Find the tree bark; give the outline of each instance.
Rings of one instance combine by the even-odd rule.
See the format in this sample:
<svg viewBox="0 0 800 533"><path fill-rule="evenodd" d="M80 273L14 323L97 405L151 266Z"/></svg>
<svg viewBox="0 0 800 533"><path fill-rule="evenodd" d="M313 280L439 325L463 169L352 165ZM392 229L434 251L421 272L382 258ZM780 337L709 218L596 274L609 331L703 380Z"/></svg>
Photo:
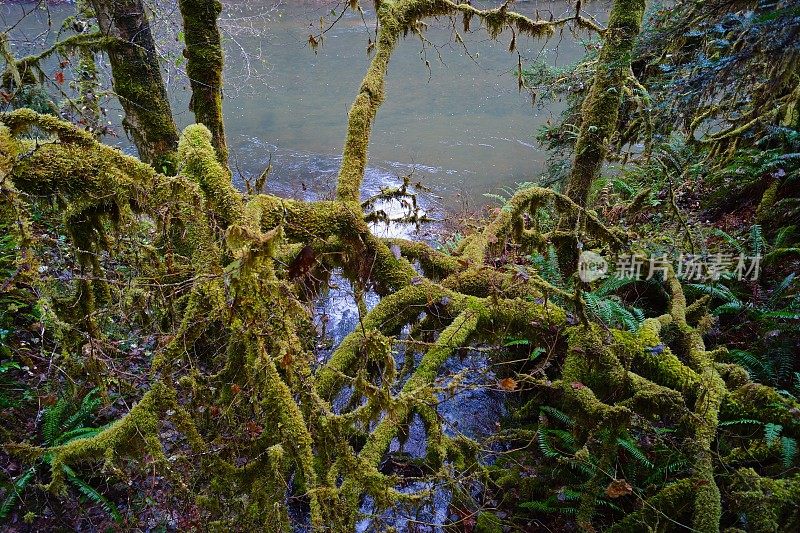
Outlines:
<svg viewBox="0 0 800 533"><path fill-rule="evenodd" d="M575 148L575 155L565 194L581 207L586 207L591 184L598 176L607 154L608 143L616 130L624 84L630 70L633 49L642 25L646 0L614 0L597 67L592 86L583 104L581 112L582 122Z"/></svg>
<svg viewBox="0 0 800 533"><path fill-rule="evenodd" d="M192 92L189 108L194 114L197 123L204 124L212 132L212 144L222 165L227 167L228 151L224 127L222 97L224 56L217 21L222 9L222 3L218 0L180 0L179 5L183 21L185 37L185 47L184 54L187 59L187 74L190 80Z"/></svg>
<svg viewBox="0 0 800 533"><path fill-rule="evenodd" d="M117 40L107 50L112 68L113 87L125 112L123 124L139 151L140 159L169 174L174 173L178 138L178 133L171 111L148 18L142 0L91 0L101 31Z"/></svg>
<svg viewBox="0 0 800 533"><path fill-rule="evenodd" d="M78 53L79 60L78 67L78 88L80 108L76 109L81 118L84 128L98 138L102 133L101 124L102 114L97 94L99 87L95 57L95 51L87 47L81 47ZM95 17L88 0L77 0L76 5L76 24L75 29L80 33L86 33L89 28L87 20Z"/></svg>

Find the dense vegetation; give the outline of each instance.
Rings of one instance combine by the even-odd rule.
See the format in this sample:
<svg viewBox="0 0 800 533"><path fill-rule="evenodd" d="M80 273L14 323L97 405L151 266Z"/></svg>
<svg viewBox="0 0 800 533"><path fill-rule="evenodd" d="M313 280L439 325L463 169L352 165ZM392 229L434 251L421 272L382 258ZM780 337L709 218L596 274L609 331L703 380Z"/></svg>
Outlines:
<svg viewBox="0 0 800 533"><path fill-rule="evenodd" d="M224 6L216 0L180 0L195 123L179 134L171 113L145 8L140 0L80 0L58 43L34 56L15 58L3 33L2 113L0 117L0 391L3 470L0 518L10 530L107 529L322 531L384 530L511 531L790 531L800 529L800 296L797 288L800 152L800 9L789 1L682 0L663 8L641 0L613 0L603 26L577 8L566 18L537 18L509 1L490 10L448 0L382 0L375 5L378 21L369 67L350 110L335 199L309 202L264 194L264 174L239 191L232 185L221 105L223 55L216 20ZM519 62L519 85L543 102L564 100L563 119L538 135L553 153L546 187L523 183L496 208L436 244L376 237L369 224L391 218L379 206L392 198L408 208L396 223L425 223L410 182L365 200L362 189L372 123L385 97L384 81L393 51L408 33L423 35L430 17L461 19L453 34L483 30L515 47L518 35L543 39L567 29L592 33L584 60L564 70ZM448 428L438 407L463 389L489 387L502 394L507 414L489 439L477 440ZM350 287L360 323L338 346L328 347L315 322L314 303L336 279ZM109 56L114 90L124 107L126 130L140 151L137 159L103 144L96 55ZM643 276L584 278L584 251L644 265ZM44 63L54 57L79 59L69 99L50 94ZM486 362L490 383L447 365L477 355ZM423 453L407 453L403 445L421 425ZM448 505L443 519L431 511L444 494ZM692 277L685 270L687 256L703 265ZM652 257L670 258L647 276ZM735 272L745 258L757 271Z"/></svg>

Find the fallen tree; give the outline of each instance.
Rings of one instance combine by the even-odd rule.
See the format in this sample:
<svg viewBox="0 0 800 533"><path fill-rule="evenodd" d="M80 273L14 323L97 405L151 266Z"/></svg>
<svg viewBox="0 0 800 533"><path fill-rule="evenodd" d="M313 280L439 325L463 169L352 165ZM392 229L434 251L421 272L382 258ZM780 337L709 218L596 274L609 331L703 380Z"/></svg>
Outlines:
<svg viewBox="0 0 800 533"><path fill-rule="evenodd" d="M482 344L497 361L508 355L501 339L514 334L550 347L547 366L516 370L513 381L527 401L516 415L532 423L508 442L543 440L554 427L538 410L549 407L563 414L572 450L542 457L542 468L577 467L582 476L575 521L581 529L667 530L680 525L711 533L743 513L756 530L772 531L798 524L799 477L793 469L782 470L780 441L720 426L720 421L781 425L784 437L800 438L797 402L750 380L746 372L726 359L726 349L707 350L702 337L709 320L703 304L689 303L673 271L665 273L661 308L632 332L610 327L590 316L584 292L557 287L529 264L494 261L501 252L520 257L546 253L552 245L580 241L588 249L631 250L624 232L608 226L572 198L536 186L519 191L495 217L448 254L421 243L376 238L359 201L372 121L384 97L384 78L397 40L426 17L461 14L467 23L477 16L495 37L506 27L537 37L567 23L590 24L579 15L556 21L532 20L502 7L486 11L444 0L396 0L378 4L379 33L375 55L351 108L336 201L307 202L236 191L212 143L222 141L201 124L186 127L176 148L177 174L172 177L96 141L93 136L63 121L25 109L0 115L1 219L18 244L16 283L34 294L45 326L66 367L78 372L89 363L93 346L104 345L107 324L130 316L137 329L153 328L161 340L149 370L151 386L129 413L92 436L48 448L24 442L7 448L30 462L47 456L52 473L48 488L56 493L64 489L63 468L101 462L108 475L125 475L128 457L146 461L192 495L212 526L249 525L277 531L291 529L288 499L300 499L312 530L352 531L367 496L380 509L423 501L429 494L402 490L403 477L383 471L381 463L414 414L424 421L428 450L420 463L425 479L452 479L461 472L501 487L513 483L541 493L560 480L545 476L521 481L518 469L481 463L479 442L445 433L437 413L438 377L445 362L459 351ZM358 327L323 362L316 359L306 289L312 272L323 278L335 268L351 283L361 315ZM687 463L645 486L636 485L635 497L610 508L603 494L628 482L617 474L633 429L641 438L668 439L683 446ZM51 244L38 236L34 212L60 213L76 257L73 278L39 275ZM161 433L167 423L178 430L184 441L167 456ZM245 419L257 429L247 441L227 437ZM575 231L541 221L543 211L552 219L583 220ZM381 301L368 311L364 295L373 290ZM490 532L494 522L484 516L481 527Z"/></svg>

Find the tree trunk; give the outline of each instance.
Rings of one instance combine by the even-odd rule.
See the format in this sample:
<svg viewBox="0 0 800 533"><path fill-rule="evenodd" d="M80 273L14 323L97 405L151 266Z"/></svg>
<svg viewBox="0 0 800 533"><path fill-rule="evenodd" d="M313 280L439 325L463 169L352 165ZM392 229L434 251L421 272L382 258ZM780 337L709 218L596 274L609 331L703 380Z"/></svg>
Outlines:
<svg viewBox="0 0 800 533"><path fill-rule="evenodd" d="M86 47L80 47L78 54L79 59L78 68L78 83L79 103L80 107L76 109L81 118L84 128L98 138L102 133L101 123L102 115L98 95L99 85L94 50ZM75 32L86 33L89 27L88 20L95 17L88 0L78 0L76 4L76 14Z"/></svg>
<svg viewBox="0 0 800 533"><path fill-rule="evenodd" d="M592 86L582 106L582 122L575 148L575 155L565 194L582 207L586 207L589 191L592 183L599 174L607 153L608 142L616 130L624 84L630 70L634 45L641 29L645 8L645 0L614 0L611 11L609 21Z"/></svg>
<svg viewBox="0 0 800 533"><path fill-rule="evenodd" d="M189 106L198 123L204 124L212 132L212 144L222 165L227 167L228 152L224 127L222 97L224 56L217 21L222 9L222 3L218 0L180 0L179 5L183 21L185 36L185 47L184 54L187 59L187 74L190 80L192 91L192 96Z"/></svg>
<svg viewBox="0 0 800 533"><path fill-rule="evenodd" d="M116 38L118 42L109 46L108 53L112 68L113 86L125 112L124 126L138 148L140 158L160 171L174 174L178 134L171 111L147 15L142 0L91 0L101 31L106 34Z"/></svg>
<svg viewBox="0 0 800 533"><path fill-rule="evenodd" d="M607 155L609 143L616 130L625 82L630 72L633 49L643 22L646 0L614 0L597 65L592 85L583 103L581 110L582 123L576 143L572 168L564 194L580 206L586 209L591 185L599 175ZM578 265L578 254L580 227L585 221L577 220L572 216L563 216L558 227L565 232L577 231L575 238L566 238L558 243L558 254L562 272L569 273L574 272Z"/></svg>

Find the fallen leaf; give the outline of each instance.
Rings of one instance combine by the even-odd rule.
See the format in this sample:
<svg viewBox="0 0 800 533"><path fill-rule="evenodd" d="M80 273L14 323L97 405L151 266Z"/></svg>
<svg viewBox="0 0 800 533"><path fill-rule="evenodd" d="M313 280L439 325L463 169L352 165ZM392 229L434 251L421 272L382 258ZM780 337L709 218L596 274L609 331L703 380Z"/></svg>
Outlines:
<svg viewBox="0 0 800 533"><path fill-rule="evenodd" d="M63 84L65 80L65 77L63 71L57 71L54 76L55 81L59 84Z"/></svg>
<svg viewBox="0 0 800 533"><path fill-rule="evenodd" d="M503 378L505 379L500 380L499 384L501 388L507 391L512 391L517 388L517 384L516 380L510 377Z"/></svg>
<svg viewBox="0 0 800 533"><path fill-rule="evenodd" d="M615 480L610 483L606 489L606 495L611 498L617 498L628 495L632 493L632 487L624 478L619 480Z"/></svg>
<svg viewBox="0 0 800 533"><path fill-rule="evenodd" d="M572 388L576 390L580 390L586 387L585 385L579 382L572 382L571 384Z"/></svg>

